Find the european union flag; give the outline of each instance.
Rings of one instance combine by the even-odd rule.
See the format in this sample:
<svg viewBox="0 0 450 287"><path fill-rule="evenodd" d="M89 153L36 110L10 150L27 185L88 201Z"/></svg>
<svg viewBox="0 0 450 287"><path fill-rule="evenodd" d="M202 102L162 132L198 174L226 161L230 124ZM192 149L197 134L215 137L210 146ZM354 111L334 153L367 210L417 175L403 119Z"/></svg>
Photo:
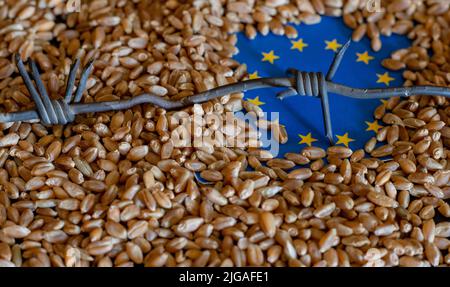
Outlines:
<svg viewBox="0 0 450 287"><path fill-rule="evenodd" d="M287 37L270 34L266 36L258 35L254 40L250 40L240 33L238 37L238 44L239 52L235 58L241 62L247 64L250 79L260 77L283 77L287 68L294 68L301 71L326 73L336 53L351 37L352 31L344 25L341 19L326 17L322 17L322 22L316 26L296 25L299 35L297 39L288 39ZM307 146L319 146L325 148L329 145L323 125L322 112L320 100L310 97L290 97L282 101L276 98L276 90L272 88L249 91L245 93L245 99L259 106L267 113L279 112L279 122L286 127L289 138L288 142L280 147L280 155L289 152L296 152ZM382 37L383 47L378 53L371 50L369 39L365 38L359 42L352 42L344 57L334 78L334 82L357 88L369 88L402 86L402 77L401 72L391 72L381 66L381 61L389 56L395 50L410 46L409 40L403 36ZM347 146L355 150L363 147L366 142L382 127L382 123L373 118L373 112L376 107L381 104L380 100L359 100L329 93L331 117L333 128L335 144Z"/></svg>

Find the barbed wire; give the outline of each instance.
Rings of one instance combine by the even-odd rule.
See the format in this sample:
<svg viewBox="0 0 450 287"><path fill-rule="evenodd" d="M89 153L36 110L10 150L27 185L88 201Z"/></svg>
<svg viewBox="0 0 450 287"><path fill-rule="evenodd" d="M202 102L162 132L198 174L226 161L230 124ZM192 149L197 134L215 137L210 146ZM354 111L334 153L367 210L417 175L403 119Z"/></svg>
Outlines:
<svg viewBox="0 0 450 287"><path fill-rule="evenodd" d="M346 51L350 44L350 39L336 54L326 76L319 72L306 72L291 68L287 70L289 77L273 77L252 79L218 87L187 97L174 101L152 94L145 93L126 100L91 103L80 103L82 95L86 88L86 84L93 67L94 60L90 60L82 70L78 86L73 97L73 90L75 85L76 75L81 62L77 58L71 68L68 79L64 99L50 99L42 81L36 64L31 58L29 62L29 68L31 75L27 72L24 64L20 56L16 54L16 64L20 74L36 106L36 110L32 110L10 113L0 113L0 122L12 122L40 120L45 126L56 125L64 125L75 120L75 115L90 113L129 109L139 104L151 104L168 110L181 109L194 104L200 104L229 94L264 88L279 87L287 89L278 93L276 97L281 100L293 96L307 96L316 97L321 99L324 126L327 138L333 145L333 135L328 94L331 93L357 99L383 99L397 96L408 97L418 95L426 95L450 97L450 88L434 86L415 86L407 87L366 89L354 88L332 82L332 78L336 73Z"/></svg>

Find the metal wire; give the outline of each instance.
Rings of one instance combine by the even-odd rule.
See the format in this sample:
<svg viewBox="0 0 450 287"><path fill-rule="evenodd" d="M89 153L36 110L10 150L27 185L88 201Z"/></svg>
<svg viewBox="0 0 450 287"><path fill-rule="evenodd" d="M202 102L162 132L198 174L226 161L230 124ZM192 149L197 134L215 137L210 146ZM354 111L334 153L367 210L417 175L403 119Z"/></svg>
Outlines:
<svg viewBox="0 0 450 287"><path fill-rule="evenodd" d="M89 75L93 68L93 60L89 61L81 73L79 84L73 98L73 92L77 71L80 65L80 60L76 59L70 70L64 100L54 100L50 99L40 77L36 64L31 59L30 68L32 77L37 87L37 91L20 57L16 54L16 61L19 72L36 106L36 110L31 110L12 113L0 113L0 122L10 122L39 120L45 125L66 124L74 120L76 115L89 113L128 109L141 104L152 104L167 110L180 109L195 104L199 104L228 94L263 88L280 87L288 89L278 93L277 96L280 100L292 96L308 96L320 98L322 107L325 132L329 141L333 145L333 138L328 93L338 94L344 96L357 99L382 99L397 96L407 97L418 95L429 95L450 97L450 87L421 86L390 88L360 89L350 87L332 82L332 79L336 72L350 43L349 40L335 56L326 76L319 72L309 72L299 71L293 68L287 70L289 77L281 78L262 78L244 81L214 88L192 96L173 101L151 94L143 94L126 100L83 104L79 103L86 86Z"/></svg>
<svg viewBox="0 0 450 287"><path fill-rule="evenodd" d="M65 96L65 100L51 100L41 79L36 63L32 60L29 61L29 65L31 73L31 77L28 73L22 60L19 55L16 55L16 61L18 69L24 81L26 87L31 95L36 105L37 111L30 111L6 114L0 114L0 122L4 122L27 121L39 119L45 125L54 125L58 124L63 125L73 121L75 119L75 115L69 105L72 97L71 91L73 90L76 73L79 65L79 60L76 61L69 74L69 78ZM81 78L82 81L77 90L84 90L90 71L93 68L88 65L83 72ZM33 86L32 82L31 78L35 81L38 90Z"/></svg>

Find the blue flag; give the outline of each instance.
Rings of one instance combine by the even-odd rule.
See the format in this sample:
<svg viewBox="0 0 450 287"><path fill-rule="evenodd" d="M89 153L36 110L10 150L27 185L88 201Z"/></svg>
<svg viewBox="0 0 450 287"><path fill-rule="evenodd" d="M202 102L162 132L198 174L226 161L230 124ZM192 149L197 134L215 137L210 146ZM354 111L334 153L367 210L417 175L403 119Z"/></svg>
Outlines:
<svg viewBox="0 0 450 287"><path fill-rule="evenodd" d="M322 17L322 23L315 25L297 25L298 35L297 39L289 39L285 36L278 36L271 34L266 36L258 35L254 40L250 40L242 33L238 35L238 44L239 52L234 58L247 65L250 79L261 77L285 77L287 68L294 68L301 71L326 73L336 53L351 37L352 30L345 26L341 19L328 17ZM285 126L289 137L288 142L280 146L280 155L289 152L297 152L307 146L317 146L326 148L329 144L325 133L320 100L316 98L295 96L280 100L276 98L276 93L281 90L274 88L249 91L245 93L245 100L254 103L264 110L269 115L273 112L277 112L280 124ZM398 87L402 86L402 73L389 71L381 66L381 61L389 56L393 51L410 46L409 40L405 37L394 35L390 37L382 37L383 47L379 52L374 52L370 47L370 40L366 37L359 42L352 42L345 55L332 81L356 88L371 88ZM358 100L330 93L330 109L333 128L333 138L336 145L344 145L355 150L363 147L366 142L382 127L383 123L373 118L373 111L379 105L383 103L379 100Z"/></svg>

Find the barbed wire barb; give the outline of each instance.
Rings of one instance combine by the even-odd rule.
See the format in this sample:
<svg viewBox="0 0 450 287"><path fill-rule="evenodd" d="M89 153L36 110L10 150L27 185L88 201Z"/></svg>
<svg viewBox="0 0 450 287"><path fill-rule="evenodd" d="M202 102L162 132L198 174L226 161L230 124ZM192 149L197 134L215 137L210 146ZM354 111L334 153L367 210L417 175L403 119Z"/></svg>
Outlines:
<svg viewBox="0 0 450 287"><path fill-rule="evenodd" d="M247 80L214 88L197 94L174 101L156 95L144 93L126 100L91 103L80 103L83 94L90 74L94 66L94 61L90 60L82 70L78 86L73 97L77 71L80 66L80 59L76 59L69 73L64 99L55 100L50 98L41 79L37 66L33 60L29 61L31 77L19 55L15 56L18 70L35 104L36 109L11 113L0 113L0 122L39 121L46 126L55 125L64 125L75 120L75 116L80 114L129 109L139 104L151 104L167 110L181 109L195 104L199 104L230 94L263 88L276 87L288 88L276 94L280 100L294 96L308 96L320 98L321 102L325 133L331 145L333 142L332 122L330 114L329 93L357 99L381 99L399 96L408 97L418 95L425 95L450 97L450 88L435 86L417 86L405 87L364 89L354 88L333 82L332 80L350 44L350 39L335 55L326 76L319 72L306 72L291 68L287 70L288 77L272 77ZM36 87L32 84L34 80Z"/></svg>

